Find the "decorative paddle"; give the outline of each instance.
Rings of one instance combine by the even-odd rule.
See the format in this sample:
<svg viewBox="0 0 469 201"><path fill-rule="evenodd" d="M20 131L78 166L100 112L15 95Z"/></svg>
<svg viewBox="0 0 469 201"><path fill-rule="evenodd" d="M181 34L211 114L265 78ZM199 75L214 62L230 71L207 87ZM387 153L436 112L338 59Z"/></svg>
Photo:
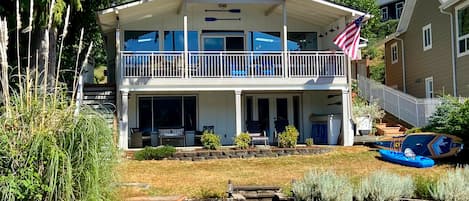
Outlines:
<svg viewBox="0 0 469 201"><path fill-rule="evenodd" d="M207 17L206 16L205 21L210 22L216 21L229 20L236 20L240 21L242 19L240 18L219 18L211 17Z"/></svg>
<svg viewBox="0 0 469 201"><path fill-rule="evenodd" d="M241 9L237 9L221 10L214 10L206 9L205 12L225 12L236 13L240 13L241 11Z"/></svg>

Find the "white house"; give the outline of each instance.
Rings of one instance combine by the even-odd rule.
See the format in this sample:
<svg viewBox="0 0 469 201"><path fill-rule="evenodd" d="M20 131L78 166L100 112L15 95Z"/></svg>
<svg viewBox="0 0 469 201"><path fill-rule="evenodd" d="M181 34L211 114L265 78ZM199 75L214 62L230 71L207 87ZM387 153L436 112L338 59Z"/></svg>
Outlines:
<svg viewBox="0 0 469 201"><path fill-rule="evenodd" d="M332 39L350 22L365 13L323 0L140 0L117 6L98 12L98 20L107 42L108 55L110 66L114 66L117 91L118 114L120 122L119 146L124 149L147 145L157 146L172 138L183 140L182 145L191 146L198 141L194 136L204 129L213 129L224 145L232 145L235 135L248 130L247 125L256 121L269 138L271 144L276 143L275 128L280 121L296 126L300 133L299 143L313 137L319 144L328 131L341 136L339 142L348 146L353 144L353 134L350 121L350 64L348 58L332 43Z"/></svg>

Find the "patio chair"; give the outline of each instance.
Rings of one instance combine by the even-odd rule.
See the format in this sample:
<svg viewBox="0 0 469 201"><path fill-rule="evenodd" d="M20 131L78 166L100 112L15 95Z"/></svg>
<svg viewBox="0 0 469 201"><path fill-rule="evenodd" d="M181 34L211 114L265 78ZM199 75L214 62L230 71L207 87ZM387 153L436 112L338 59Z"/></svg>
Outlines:
<svg viewBox="0 0 469 201"><path fill-rule="evenodd" d="M251 138L251 143L253 147L256 141L263 141L265 146L267 146L267 143L269 139L266 135L266 134L265 130L263 130L260 122L258 121L247 121L246 124L246 129L248 133Z"/></svg>
<svg viewBox="0 0 469 201"><path fill-rule="evenodd" d="M274 131L274 137L278 142L278 135L286 130L286 128L285 127L289 125L289 123L287 119L278 119L274 121L275 130Z"/></svg>

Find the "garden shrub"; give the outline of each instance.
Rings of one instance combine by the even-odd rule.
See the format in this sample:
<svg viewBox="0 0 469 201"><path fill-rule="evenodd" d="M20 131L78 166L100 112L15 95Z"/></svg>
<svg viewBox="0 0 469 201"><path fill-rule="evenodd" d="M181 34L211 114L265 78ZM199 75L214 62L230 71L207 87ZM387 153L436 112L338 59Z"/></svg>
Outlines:
<svg viewBox="0 0 469 201"><path fill-rule="evenodd" d="M248 133L243 133L245 132L241 133L237 136L236 136L234 140L235 142L236 147L240 148L241 149L246 149L248 148L250 143L251 143L251 138Z"/></svg>
<svg viewBox="0 0 469 201"><path fill-rule="evenodd" d="M429 131L441 133L445 133L455 135L460 137L467 142L469 139L469 99L462 99L449 96L444 96L441 98L442 102L441 105L439 105L429 119L429 124L423 129Z"/></svg>
<svg viewBox="0 0 469 201"><path fill-rule="evenodd" d="M352 186L346 177L337 175L335 173L327 171L320 171L314 170L306 174L302 180L293 183L292 189L297 200L304 201L318 200L331 201L337 201L352 200L353 194Z"/></svg>
<svg viewBox="0 0 469 201"><path fill-rule="evenodd" d="M357 201L389 201L400 200L400 198L411 198L413 195L415 187L412 178L408 176L402 176L384 171L378 171L373 173L362 181L355 190L354 196Z"/></svg>
<svg viewBox="0 0 469 201"><path fill-rule="evenodd" d="M151 147L146 147L142 150L135 152L134 157L137 160L159 160L170 157L171 156L176 152L176 149L174 147L170 146L164 146L162 147L153 148Z"/></svg>
<svg viewBox="0 0 469 201"><path fill-rule="evenodd" d="M459 167L454 170L449 171L442 177L440 177L438 181L434 184L430 186L430 191L431 197L435 200L442 201L446 200L457 201L467 201L469 198L469 166L465 166L463 169Z"/></svg>
<svg viewBox="0 0 469 201"><path fill-rule="evenodd" d="M285 131L279 134L278 139L280 148L281 147L289 148L293 148L296 146L299 133L297 129L292 125L288 125L287 127L286 125Z"/></svg>
<svg viewBox="0 0 469 201"><path fill-rule="evenodd" d="M221 141L220 136L217 135L213 133L208 131L204 131L203 136L202 134L201 141L202 143L204 148L214 150L218 149L221 145Z"/></svg>
<svg viewBox="0 0 469 201"><path fill-rule="evenodd" d="M436 183L436 179L427 177L419 176L415 177L414 176L415 190L415 195L417 198L424 199L430 199L432 198L430 192L430 187Z"/></svg>
<svg viewBox="0 0 469 201"><path fill-rule="evenodd" d="M305 142L307 146L311 146L315 143L314 142L313 138L307 138L305 141Z"/></svg>

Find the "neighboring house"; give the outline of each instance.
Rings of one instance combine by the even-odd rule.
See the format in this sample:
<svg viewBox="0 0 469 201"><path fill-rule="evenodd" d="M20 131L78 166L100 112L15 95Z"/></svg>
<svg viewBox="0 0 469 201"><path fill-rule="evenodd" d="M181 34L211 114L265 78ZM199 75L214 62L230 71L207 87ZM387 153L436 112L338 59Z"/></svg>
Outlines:
<svg viewBox="0 0 469 201"><path fill-rule="evenodd" d="M437 94L450 94L456 96L469 96L469 80L465 76L469 74L469 0L408 0L405 5L404 11L396 32L386 39L385 47L386 69L386 85L393 87L419 98L433 98Z"/></svg>
<svg viewBox="0 0 469 201"><path fill-rule="evenodd" d="M277 121L283 120L298 128L300 135L299 142L326 133L328 129L336 129L335 134L342 136L340 141L345 145L353 145L353 134L350 123L350 116L349 61L331 41L346 24L365 13L322 0L155 0L141 0L98 11L98 20L106 39L110 72L114 72L117 89L117 106L120 125L119 146L127 150L130 144L158 146L163 141L152 139L156 136L176 137L182 133L185 146L193 146L197 131L212 130L221 137L222 145L233 145L234 137L247 129L247 122L258 122L269 138L269 143L275 144L276 140L274 133ZM140 132L151 133L151 142L133 143L134 137L145 138ZM333 126L327 128L327 121L333 122Z"/></svg>
<svg viewBox="0 0 469 201"><path fill-rule="evenodd" d="M402 13L404 7L405 1L406 0L377 0L377 3L380 10L381 16L381 20L384 21L390 20L393 19L399 19Z"/></svg>

